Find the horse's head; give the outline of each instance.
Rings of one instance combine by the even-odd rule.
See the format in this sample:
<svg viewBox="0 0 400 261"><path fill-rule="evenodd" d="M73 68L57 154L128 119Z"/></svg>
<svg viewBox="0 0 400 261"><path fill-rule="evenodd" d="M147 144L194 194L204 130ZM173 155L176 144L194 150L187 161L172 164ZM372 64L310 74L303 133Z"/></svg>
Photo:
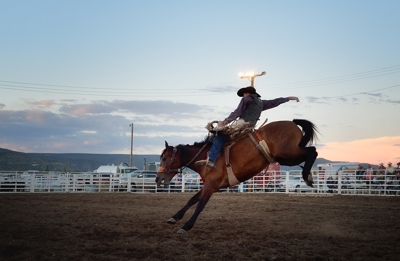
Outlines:
<svg viewBox="0 0 400 261"><path fill-rule="evenodd" d="M162 153L160 159L161 159L159 168L157 172L157 176L156 180L157 186L165 185L164 186L164 187L168 187L171 180L176 174L181 172L181 168L182 166L179 158L178 149L177 147L169 146L167 142L165 140L165 148Z"/></svg>

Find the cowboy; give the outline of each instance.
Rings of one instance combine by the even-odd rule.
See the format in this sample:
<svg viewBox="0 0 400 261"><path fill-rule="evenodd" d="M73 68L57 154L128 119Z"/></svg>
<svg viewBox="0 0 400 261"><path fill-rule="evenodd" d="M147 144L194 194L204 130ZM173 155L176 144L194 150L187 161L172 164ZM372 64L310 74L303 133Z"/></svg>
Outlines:
<svg viewBox="0 0 400 261"><path fill-rule="evenodd" d="M237 119L236 126L244 124L250 124L253 128L259 119L262 111L276 107L283 103L293 100L299 101L298 97L291 96L284 98L278 98L271 100L261 100L261 96L257 93L255 88L251 86L247 86L238 90L237 95L242 98L238 106L235 111L231 112L229 116L222 121L218 121L218 126L221 127L226 125ZM209 152L208 159L198 161L194 164L199 165L205 165L210 168L215 167L215 163L217 158L225 143L230 139L229 135L218 133L214 138L212 146Z"/></svg>
<svg viewBox="0 0 400 261"><path fill-rule="evenodd" d="M388 167L386 169L386 175L389 176L393 176L395 172L395 168L392 166L392 162L388 162Z"/></svg>

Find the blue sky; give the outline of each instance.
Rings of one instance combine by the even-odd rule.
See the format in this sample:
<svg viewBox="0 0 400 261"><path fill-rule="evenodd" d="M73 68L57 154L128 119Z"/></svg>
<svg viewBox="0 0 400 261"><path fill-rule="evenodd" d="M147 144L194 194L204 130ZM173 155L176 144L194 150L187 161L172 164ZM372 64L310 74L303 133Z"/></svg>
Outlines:
<svg viewBox="0 0 400 261"><path fill-rule="evenodd" d="M166 140L172 145L192 143L202 140L207 133L204 127L209 121L223 119L236 107L240 100L235 94L239 88L249 85L249 81L238 76L240 72L254 71L258 73L266 70L266 75L255 79L255 86L264 99L298 95L301 103L289 102L263 113L261 121L267 118L271 121L305 118L315 123L321 132L318 148L320 156L332 160L371 162L400 162L399 108L400 104L400 27L400 1L149 1L0 1L0 147L24 152L75 153L130 153L130 123L134 123L134 154L160 154Z"/></svg>

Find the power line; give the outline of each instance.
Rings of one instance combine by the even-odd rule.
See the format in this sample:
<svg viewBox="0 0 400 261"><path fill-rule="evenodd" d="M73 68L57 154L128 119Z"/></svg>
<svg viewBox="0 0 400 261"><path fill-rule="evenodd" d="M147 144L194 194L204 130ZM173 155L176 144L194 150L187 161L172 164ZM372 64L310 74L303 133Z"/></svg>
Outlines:
<svg viewBox="0 0 400 261"><path fill-rule="evenodd" d="M364 94L368 94L374 92L384 90L393 88L400 87L400 84L396 85L391 86L378 89L367 91L360 92L351 94L336 96L326 97L320 98L316 98L314 99L318 99L335 98L339 98L351 96Z"/></svg>
<svg viewBox="0 0 400 261"><path fill-rule="evenodd" d="M334 84L353 81L366 79L381 76L398 73L400 72L400 65L395 66L381 69L364 72L352 74L341 76L325 78L321 79L298 82L286 83L270 85L268 87L269 89L273 88L283 90L303 88L313 87L318 86L325 85Z"/></svg>
<svg viewBox="0 0 400 261"><path fill-rule="evenodd" d="M110 97L144 94L149 94L153 97L178 96L200 96L215 95L215 92L205 89L176 89L144 88L133 88L127 89L111 87L113 88L105 88L89 87L66 85L57 85L38 83L23 82L0 80L0 89L45 93L80 95L90 94L94 96L106 96ZM340 83L365 79L391 74L398 73L400 72L400 65L393 66L369 71L313 80L278 84L272 85L268 85L269 90L274 88L282 90L305 88L331 84L335 84Z"/></svg>
<svg viewBox="0 0 400 261"><path fill-rule="evenodd" d="M94 96L119 97L126 97L128 94L133 96L139 94L137 93L143 94L147 93L156 92L161 97L165 97L167 93L175 96L200 96L215 95L215 93L205 92L200 92L199 90L195 90L187 91L181 90L177 93L171 93L171 90L164 90L160 91L156 90L121 90L123 89L118 90L114 90L106 89L109 91L77 90L66 90L46 88L37 87L33 88L29 86L25 86L11 85L0 84L0 89L4 89L11 90L40 93L66 94L77 95L87 95L89 94ZM152 97L155 97L155 94L151 94Z"/></svg>

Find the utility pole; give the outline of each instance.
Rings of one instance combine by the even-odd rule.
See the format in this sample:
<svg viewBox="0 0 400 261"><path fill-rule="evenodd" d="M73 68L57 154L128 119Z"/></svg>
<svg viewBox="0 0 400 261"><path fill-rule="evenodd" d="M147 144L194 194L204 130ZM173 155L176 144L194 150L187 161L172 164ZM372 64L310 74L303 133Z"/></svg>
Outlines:
<svg viewBox="0 0 400 261"><path fill-rule="evenodd" d="M131 143L130 158L130 167L132 167L132 161L133 145L133 131L134 125L132 122L129 126L131 127Z"/></svg>
<svg viewBox="0 0 400 261"><path fill-rule="evenodd" d="M262 76L266 74L266 73L264 70L263 72L259 74L255 74L254 70L253 72L248 73L244 74L243 73L239 73L239 75L241 79L246 78L248 78L250 80L252 88L253 86L254 88L254 81L255 77Z"/></svg>

